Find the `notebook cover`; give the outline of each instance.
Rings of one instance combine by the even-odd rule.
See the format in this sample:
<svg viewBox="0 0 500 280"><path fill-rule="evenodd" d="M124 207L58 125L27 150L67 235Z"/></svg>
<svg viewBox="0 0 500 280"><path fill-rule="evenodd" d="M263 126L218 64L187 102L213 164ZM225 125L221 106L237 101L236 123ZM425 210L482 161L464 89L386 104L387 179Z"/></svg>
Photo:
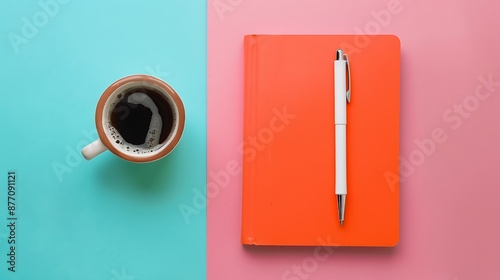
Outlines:
<svg viewBox="0 0 500 280"><path fill-rule="evenodd" d="M399 239L399 172L400 41L396 36L388 35L370 36L362 39L359 35L246 35L244 41L245 65L243 159L242 243L257 245L386 246L395 246ZM334 99L333 64L337 48L341 48L349 55L352 83L351 102L347 104L347 179L348 189L344 226L339 225L335 192Z"/></svg>

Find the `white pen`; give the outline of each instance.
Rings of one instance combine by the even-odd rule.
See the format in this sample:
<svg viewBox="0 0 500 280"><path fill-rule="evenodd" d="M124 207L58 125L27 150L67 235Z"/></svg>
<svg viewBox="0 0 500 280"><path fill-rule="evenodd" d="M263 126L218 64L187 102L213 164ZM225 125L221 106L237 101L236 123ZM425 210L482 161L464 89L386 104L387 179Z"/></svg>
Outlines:
<svg viewBox="0 0 500 280"><path fill-rule="evenodd" d="M336 58L334 62L334 84L335 120L335 192L337 197L338 215L340 224L342 227L344 221L346 197L347 193L347 187L346 152L346 106L347 102L350 102L351 86L350 68L347 55L339 48L336 52ZM346 80L346 74L347 76L347 83Z"/></svg>

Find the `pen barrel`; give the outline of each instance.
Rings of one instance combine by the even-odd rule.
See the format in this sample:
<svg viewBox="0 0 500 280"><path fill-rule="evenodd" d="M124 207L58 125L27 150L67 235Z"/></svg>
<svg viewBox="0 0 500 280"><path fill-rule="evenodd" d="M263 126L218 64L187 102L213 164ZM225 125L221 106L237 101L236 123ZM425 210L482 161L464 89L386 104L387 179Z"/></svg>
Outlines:
<svg viewBox="0 0 500 280"><path fill-rule="evenodd" d="M335 126L335 190L336 194L347 194L346 169L346 124L339 124Z"/></svg>
<svg viewBox="0 0 500 280"><path fill-rule="evenodd" d="M347 64L346 60L336 60L334 63L334 86L335 130L335 190L336 194L346 194L347 190L346 177L346 106L346 70Z"/></svg>
<svg viewBox="0 0 500 280"><path fill-rule="evenodd" d="M335 124L346 124L346 101L347 97L346 76L347 63L346 60L335 60L334 63L334 95L335 117Z"/></svg>

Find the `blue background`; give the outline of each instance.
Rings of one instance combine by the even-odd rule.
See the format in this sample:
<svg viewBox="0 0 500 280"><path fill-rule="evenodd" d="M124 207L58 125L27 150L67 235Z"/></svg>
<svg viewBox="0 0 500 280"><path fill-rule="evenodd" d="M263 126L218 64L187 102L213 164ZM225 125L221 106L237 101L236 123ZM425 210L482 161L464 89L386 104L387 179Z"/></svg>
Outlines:
<svg viewBox="0 0 500 280"><path fill-rule="evenodd" d="M193 188L204 192L206 179L206 2L174 0L164 1L86 1L62 0L20 1L8 0L0 3L0 66L2 110L0 128L1 134L0 183L0 279L113 279L117 280L176 279L204 279L206 271L206 226L205 209L201 209L186 223L178 205L194 200ZM94 122L95 105L105 88L117 79L135 73L152 74L164 80L174 87L184 101L187 117L184 135L174 152L160 161L142 165L126 162L107 152L90 161L84 161L79 150L96 137ZM15 274L7 270L7 170L17 170L17 261ZM48 8L39 3L51 3Z"/></svg>

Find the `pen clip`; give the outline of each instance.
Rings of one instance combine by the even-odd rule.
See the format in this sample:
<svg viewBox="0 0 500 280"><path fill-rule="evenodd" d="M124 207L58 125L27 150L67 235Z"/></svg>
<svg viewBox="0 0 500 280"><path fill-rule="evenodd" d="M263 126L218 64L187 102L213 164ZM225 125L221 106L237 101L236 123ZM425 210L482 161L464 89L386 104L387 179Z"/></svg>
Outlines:
<svg viewBox="0 0 500 280"><path fill-rule="evenodd" d="M344 54L344 56L346 60L346 67L348 82L347 81L348 87L347 91L346 89L346 94L347 102L350 102L351 94L351 76L350 65L349 61L348 56L347 54Z"/></svg>

